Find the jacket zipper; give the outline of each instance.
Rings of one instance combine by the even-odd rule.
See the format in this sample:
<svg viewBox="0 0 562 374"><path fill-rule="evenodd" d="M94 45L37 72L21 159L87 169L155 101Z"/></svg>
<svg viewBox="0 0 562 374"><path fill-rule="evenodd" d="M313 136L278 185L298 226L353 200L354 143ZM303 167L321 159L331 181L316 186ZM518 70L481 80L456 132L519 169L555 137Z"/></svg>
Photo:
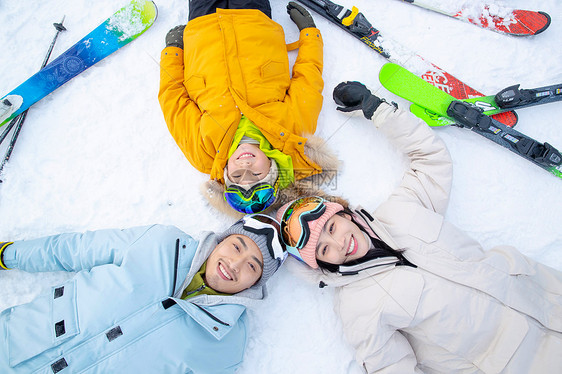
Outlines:
<svg viewBox="0 0 562 374"><path fill-rule="evenodd" d="M175 290L176 286L177 276L178 271L179 253L179 246L180 240L179 237L176 241L176 248L174 264L174 272L173 281L172 292L170 296L170 297L174 297Z"/></svg>
<svg viewBox="0 0 562 374"><path fill-rule="evenodd" d="M180 240L179 237L176 241L176 248L174 266L174 273L173 282L172 293L170 297L173 297L175 292L177 276L178 271L179 253L179 248ZM217 322L225 326L230 326L230 324L222 321L206 310L202 307L194 303L192 303L212 319ZM203 289L206 285L203 285L191 293L198 292Z"/></svg>
<svg viewBox="0 0 562 374"><path fill-rule="evenodd" d="M221 324L226 326L230 326L231 325L225 322L224 322L212 314L202 307L194 303L191 303L197 307L206 314L212 319L217 322Z"/></svg>
<svg viewBox="0 0 562 374"><path fill-rule="evenodd" d="M201 291L206 287L204 283L203 285L202 285L198 288L197 289L187 293L186 296L188 296L192 295Z"/></svg>

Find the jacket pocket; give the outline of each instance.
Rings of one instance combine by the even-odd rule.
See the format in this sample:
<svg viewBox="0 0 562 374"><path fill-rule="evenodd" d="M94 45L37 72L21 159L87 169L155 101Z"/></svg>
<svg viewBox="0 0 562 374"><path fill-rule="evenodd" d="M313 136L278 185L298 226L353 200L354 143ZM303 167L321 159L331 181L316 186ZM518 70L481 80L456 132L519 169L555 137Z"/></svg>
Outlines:
<svg viewBox="0 0 562 374"><path fill-rule="evenodd" d="M269 78L273 78L275 77L284 75L286 72L285 64L281 62L271 61L267 61L261 68L261 78L265 80Z"/></svg>
<svg viewBox="0 0 562 374"><path fill-rule="evenodd" d="M485 261L486 263L511 275L517 276L522 275L531 276L536 274L536 270L532 266L527 258L515 248L510 246L498 246L488 250Z"/></svg>
<svg viewBox="0 0 562 374"><path fill-rule="evenodd" d="M79 333L75 287L75 279L62 285L52 288L50 292L40 296L30 303L13 308L8 318L7 329L7 336L9 364L13 367L40 354L49 349L57 346Z"/></svg>
<svg viewBox="0 0 562 374"><path fill-rule="evenodd" d="M185 84L188 94L193 100L195 100L195 96L202 91L206 89L206 82L204 77L199 75L193 75L186 79Z"/></svg>
<svg viewBox="0 0 562 374"><path fill-rule="evenodd" d="M474 359L475 364L485 373L499 373L503 371L511 359L522 343L526 336L529 329L526 319L515 311L508 309L508 312L504 313L501 319L501 325L494 329L490 329L490 331L495 331L495 335L493 339L489 339L485 350Z"/></svg>

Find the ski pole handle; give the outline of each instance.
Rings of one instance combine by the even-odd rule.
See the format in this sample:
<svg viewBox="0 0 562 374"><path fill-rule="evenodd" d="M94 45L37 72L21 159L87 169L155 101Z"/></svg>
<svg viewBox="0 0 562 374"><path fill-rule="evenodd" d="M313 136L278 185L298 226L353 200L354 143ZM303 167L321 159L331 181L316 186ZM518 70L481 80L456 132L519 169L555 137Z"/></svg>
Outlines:
<svg viewBox="0 0 562 374"><path fill-rule="evenodd" d="M66 31L66 29L63 25L64 19L65 21L65 16L63 16L63 18L60 23L53 23L53 25L56 29L57 31L51 44L43 62L41 66L42 70L46 65L47 64L59 34L62 31Z"/></svg>

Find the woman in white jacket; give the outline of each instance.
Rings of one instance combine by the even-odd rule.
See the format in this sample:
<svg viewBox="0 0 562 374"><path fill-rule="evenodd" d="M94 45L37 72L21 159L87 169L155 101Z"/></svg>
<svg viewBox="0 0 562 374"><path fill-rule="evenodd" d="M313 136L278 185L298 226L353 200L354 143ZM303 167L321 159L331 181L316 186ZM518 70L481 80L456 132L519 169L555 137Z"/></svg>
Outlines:
<svg viewBox="0 0 562 374"><path fill-rule="evenodd" d="M484 251L481 245L443 218L449 197L452 173L450 156L444 144L425 123L405 111L400 111L373 95L359 82L344 82L334 89L334 98L342 111L360 110L401 150L409 157L409 167L402 181L386 202L370 214L360 207L355 208L318 197L301 198L283 206L278 213L286 242L291 248L291 253L314 270L309 272L321 287L336 287L335 311L341 316L346 337L356 350L356 360L370 373L562 373L562 273L532 260L511 247L503 246Z"/></svg>

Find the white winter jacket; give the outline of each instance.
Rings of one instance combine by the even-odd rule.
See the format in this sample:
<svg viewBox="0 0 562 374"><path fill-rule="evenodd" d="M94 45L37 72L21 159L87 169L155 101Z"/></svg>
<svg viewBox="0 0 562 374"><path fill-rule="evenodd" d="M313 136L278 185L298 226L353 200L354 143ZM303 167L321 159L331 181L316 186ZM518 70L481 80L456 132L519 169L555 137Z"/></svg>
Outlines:
<svg viewBox="0 0 562 374"><path fill-rule="evenodd" d="M323 286L336 287L335 309L342 319L346 337L356 350L356 358L368 373L562 373L562 273L529 259L511 247L497 247L485 252L474 239L444 220L450 189L452 172L451 160L444 144L426 124L409 113L382 104L373 116L373 122L410 160L409 167L400 185L384 203L371 214L359 207L354 211L366 221L381 239L393 248L402 251L404 256L418 267L390 265L371 267L366 263L361 271L353 275L315 271L313 277Z"/></svg>

